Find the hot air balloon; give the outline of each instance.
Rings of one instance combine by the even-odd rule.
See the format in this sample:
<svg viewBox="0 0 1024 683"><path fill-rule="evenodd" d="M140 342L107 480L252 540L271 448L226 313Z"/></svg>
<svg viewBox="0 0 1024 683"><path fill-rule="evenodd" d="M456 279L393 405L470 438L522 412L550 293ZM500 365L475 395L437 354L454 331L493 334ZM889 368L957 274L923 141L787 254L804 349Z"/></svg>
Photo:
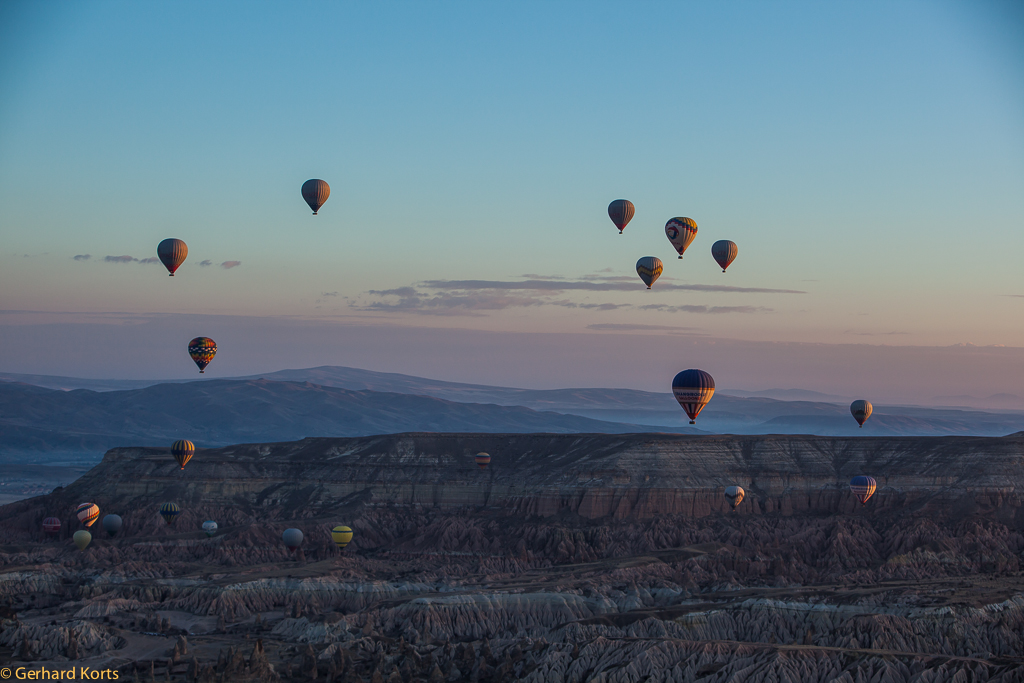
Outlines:
<svg viewBox="0 0 1024 683"><path fill-rule="evenodd" d="M213 536L217 533L218 527L217 521L209 520L203 523L202 528L209 538Z"/></svg>
<svg viewBox="0 0 1024 683"><path fill-rule="evenodd" d="M693 369L688 369L677 374L674 378L672 384L672 390L675 397L690 419L690 424L694 424L697 417L706 404L711 400L715 390L715 384L711 375L701 370Z"/></svg>
<svg viewBox="0 0 1024 683"><path fill-rule="evenodd" d="M289 551L293 552L299 548L303 540L303 534L301 530L294 528L289 528L284 531L282 535L282 539Z"/></svg>
<svg viewBox="0 0 1024 683"><path fill-rule="evenodd" d="M62 526L62 523L60 519L55 517L46 517L41 524L44 532L49 535L54 536L59 534Z"/></svg>
<svg viewBox="0 0 1024 683"><path fill-rule="evenodd" d="M195 451L195 446L191 441L185 440L178 440L173 443L171 449L173 457L179 465L181 470L184 470L185 466L193 456Z"/></svg>
<svg viewBox="0 0 1024 683"><path fill-rule="evenodd" d="M698 231L696 223L692 219L683 217L677 217L669 220L666 224L665 231L668 238L679 255L678 258L682 260L684 252L694 239Z"/></svg>
<svg viewBox="0 0 1024 683"><path fill-rule="evenodd" d="M180 513L180 509L178 505L171 502L167 502L162 505L159 511L159 513L164 519L167 524L170 525L174 522L176 518Z"/></svg>
<svg viewBox="0 0 1024 683"><path fill-rule="evenodd" d="M92 503L82 503L77 508L76 513L78 518L86 527L90 527L95 522L99 515L100 511L99 507Z"/></svg>
<svg viewBox="0 0 1024 683"><path fill-rule="evenodd" d="M189 342L188 349L189 355L199 368L201 373L205 373L205 368L215 357L217 350L217 346L214 340L206 337L196 337Z"/></svg>
<svg viewBox="0 0 1024 683"><path fill-rule="evenodd" d="M186 243L179 239L173 238L169 238L160 242L157 249L157 256L169 272L169 276L174 276L175 272L187 257L188 249Z"/></svg>
<svg viewBox="0 0 1024 683"><path fill-rule="evenodd" d="M123 524L122 519L119 515L113 514L108 514L103 519L102 523L103 527L111 537L115 536L121 529Z"/></svg>
<svg viewBox="0 0 1024 683"><path fill-rule="evenodd" d="M873 406L868 400L856 400L851 404L850 409L853 416L860 426L860 429L871 415L873 411Z"/></svg>
<svg viewBox="0 0 1024 683"><path fill-rule="evenodd" d="M475 455L475 461L480 469L485 469L489 464L491 460L491 457L488 453L482 452Z"/></svg>
<svg viewBox="0 0 1024 683"><path fill-rule="evenodd" d="M338 548L345 548L351 541L353 536L353 532L350 527L343 525L338 525L333 528L331 533L333 542L334 541Z"/></svg>
<svg viewBox="0 0 1024 683"><path fill-rule="evenodd" d="M73 536L73 541L80 551L84 551L87 546L91 543L92 537L91 532L84 530L77 530Z"/></svg>
<svg viewBox="0 0 1024 683"><path fill-rule="evenodd" d="M653 284L660 276L663 270L663 265L661 260L656 257L647 256L639 259L636 265L636 270L642 281L646 284L649 290Z"/></svg>
<svg viewBox="0 0 1024 683"><path fill-rule="evenodd" d="M734 485L726 488L724 494L730 504L732 509L735 510L737 506L741 504L745 496L745 492L743 488L739 486Z"/></svg>
<svg viewBox="0 0 1024 683"><path fill-rule="evenodd" d="M869 476L860 475L853 478L850 482L850 489L863 506L874 493L877 485L875 479Z"/></svg>
<svg viewBox="0 0 1024 683"><path fill-rule="evenodd" d="M302 197L307 203L313 211L313 215L317 215L318 211L327 200L330 194L330 187L326 181L318 179L310 179L303 183L301 190Z"/></svg>
<svg viewBox="0 0 1024 683"><path fill-rule="evenodd" d="M633 217L635 212L635 207L630 201L623 199L619 199L610 203L608 207L608 215L619 230L620 235L623 230Z"/></svg>
<svg viewBox="0 0 1024 683"><path fill-rule="evenodd" d="M729 240L719 240L714 243L711 250L712 256L722 269L724 274L728 267L736 257L738 253L738 248L736 244Z"/></svg>

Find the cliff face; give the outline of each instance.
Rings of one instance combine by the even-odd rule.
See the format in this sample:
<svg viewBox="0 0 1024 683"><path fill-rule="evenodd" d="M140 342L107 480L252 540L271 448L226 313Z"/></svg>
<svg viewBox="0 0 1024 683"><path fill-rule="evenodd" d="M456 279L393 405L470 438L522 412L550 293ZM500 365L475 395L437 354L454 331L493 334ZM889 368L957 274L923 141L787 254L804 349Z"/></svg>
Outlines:
<svg viewBox="0 0 1024 683"><path fill-rule="evenodd" d="M345 439L317 439L201 450L181 472L166 450L117 448L82 479L47 496L11 504L0 510L0 600L12 606L0 632L0 653L22 661L79 660L184 676L262 680L685 681L768 680L877 681L1020 680L1024 675L1024 540L1020 492L1024 483L1024 433L1002 438L835 438L772 436L402 434ZM82 554L70 546L76 504L87 500L124 517L123 532L110 540L97 522L92 545ZM878 479L878 493L862 508L846 489L850 477L868 473ZM346 551L335 549L328 532L338 522L351 525L356 537ZM301 550L291 555L281 544L280 532L294 525L306 534ZM58 540L43 540L38 527L47 514L67 520ZM736 512L729 511L722 489L738 482L748 494ZM193 663L171 651L168 636L185 630ZM180 504L183 514L169 527L155 514L166 500ZM216 519L222 528L210 539L198 529L204 519ZM472 461L479 450L492 454L491 466L481 471Z"/></svg>
<svg viewBox="0 0 1024 683"><path fill-rule="evenodd" d="M879 489L866 508L872 511L905 511L946 519L975 514L1010 522L1016 519L1024 483L1024 433L1006 437L861 438L770 436L405 434L342 439L317 438L288 443L243 445L199 451L183 472L164 449L118 448L107 453L102 464L47 502L58 507L89 499L114 512L174 500L185 506L220 506L284 516L327 513L358 500L362 506L418 506L447 510L474 508L545 517L571 512L585 518L648 519L666 514L697 518L729 510L722 489L735 483L744 487L748 495L735 513L740 516L853 513L861 507L848 491L847 482L858 474L872 474ZM481 450L493 455L487 470L477 469L472 457Z"/></svg>

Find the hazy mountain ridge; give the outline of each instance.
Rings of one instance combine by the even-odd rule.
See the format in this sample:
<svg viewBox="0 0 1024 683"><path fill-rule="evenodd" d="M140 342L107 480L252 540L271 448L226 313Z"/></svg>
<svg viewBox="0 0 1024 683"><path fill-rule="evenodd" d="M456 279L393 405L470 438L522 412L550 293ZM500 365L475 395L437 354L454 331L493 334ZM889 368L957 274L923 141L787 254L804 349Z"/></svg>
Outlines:
<svg viewBox="0 0 1024 683"><path fill-rule="evenodd" d="M23 384L0 383L0 435L4 450L102 450L119 445L168 443L186 437L205 447L256 441L283 441L312 436L359 436L404 430L417 431L591 432L616 433L657 430L639 425L620 424L514 406L454 402L428 396L362 390L356 391L313 384L264 380L216 380L178 384L162 384L126 391L97 392L81 389L70 391L50 390Z"/></svg>

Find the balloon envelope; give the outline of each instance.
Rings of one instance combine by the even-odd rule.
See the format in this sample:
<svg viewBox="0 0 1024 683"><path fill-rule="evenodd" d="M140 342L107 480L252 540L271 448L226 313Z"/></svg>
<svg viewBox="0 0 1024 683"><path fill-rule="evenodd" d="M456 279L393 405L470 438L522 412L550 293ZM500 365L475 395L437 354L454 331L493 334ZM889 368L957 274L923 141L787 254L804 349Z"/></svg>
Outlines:
<svg viewBox="0 0 1024 683"><path fill-rule="evenodd" d="M92 537L91 532L84 530L77 530L73 536L73 541L80 551L83 551L91 543Z"/></svg>
<svg viewBox="0 0 1024 683"><path fill-rule="evenodd" d="M100 510L98 506L92 503L82 503L77 508L76 513L79 520L81 522L87 527L91 526L99 516Z"/></svg>
<svg viewBox="0 0 1024 683"><path fill-rule="evenodd" d="M723 274L736 257L738 253L738 248L736 244L729 240L718 240L712 246L712 256L722 269Z"/></svg>
<svg viewBox="0 0 1024 683"><path fill-rule="evenodd" d="M642 281L646 284L649 290L653 284L660 276L663 270L663 265L661 260L656 257L647 256L639 259L636 265L636 270Z"/></svg>
<svg viewBox="0 0 1024 683"><path fill-rule="evenodd" d="M734 510L743 500L745 496L745 492L742 487L733 485L726 488L725 491L725 496Z"/></svg>
<svg viewBox="0 0 1024 683"><path fill-rule="evenodd" d="M630 221L635 213L635 207L629 200L619 199L610 203L608 207L608 214L613 223L615 224L621 234L624 228Z"/></svg>
<svg viewBox="0 0 1024 683"><path fill-rule="evenodd" d="M119 515L113 514L108 514L103 519L102 524L104 529L110 536L114 536L122 529L122 519Z"/></svg>
<svg viewBox="0 0 1024 683"><path fill-rule="evenodd" d="M685 250L692 242L696 236L697 232L697 225L692 219L683 217L677 217L671 219L666 223L665 230L667 236L673 246L681 259Z"/></svg>
<svg viewBox="0 0 1024 683"><path fill-rule="evenodd" d="M326 181L318 179L310 179L303 183L301 190L302 197L307 203L313 211L313 215L317 215L318 210L327 200L330 194L330 187Z"/></svg>
<svg viewBox="0 0 1024 683"><path fill-rule="evenodd" d="M850 483L850 489L863 506L874 493L877 485L875 479L869 476L861 475L853 478Z"/></svg>
<svg viewBox="0 0 1024 683"><path fill-rule="evenodd" d="M62 523L60 519L55 517L48 517L43 520L42 525L43 530L46 534L53 535L59 534L62 526Z"/></svg>
<svg viewBox="0 0 1024 683"><path fill-rule="evenodd" d="M860 426L862 427L863 425L871 415L873 411L873 406L868 400L855 400L850 407L851 413Z"/></svg>
<svg viewBox="0 0 1024 683"><path fill-rule="evenodd" d="M709 373L696 369L688 369L677 374L673 379L672 386L673 395L690 419L690 424L694 424L697 417L704 407L711 399L715 390L715 382Z"/></svg>
<svg viewBox="0 0 1024 683"><path fill-rule="evenodd" d="M491 456L488 453L482 452L475 455L475 462L481 469L485 469L491 460Z"/></svg>
<svg viewBox="0 0 1024 683"><path fill-rule="evenodd" d="M289 528L284 531L282 535L282 539L284 543L289 550L294 552L301 544L303 540L303 534L301 530L294 528Z"/></svg>
<svg viewBox="0 0 1024 683"><path fill-rule="evenodd" d="M200 369L200 373L204 373L205 369L215 356L217 351L217 346L215 341L206 337L198 337L193 339L189 342L188 349L189 354L192 359Z"/></svg>
<svg viewBox="0 0 1024 683"><path fill-rule="evenodd" d="M171 448L172 454L175 460L179 465L183 471L185 466L193 456L195 451L195 446L191 441L185 440L178 440L173 443Z"/></svg>
<svg viewBox="0 0 1024 683"><path fill-rule="evenodd" d="M157 249L157 253L158 257L168 271L170 276L174 276L174 273L187 257L188 250L185 242L179 239L173 238L169 238L160 242Z"/></svg>
<svg viewBox="0 0 1024 683"><path fill-rule="evenodd" d="M172 524L180 513L180 508L176 503L168 502L162 505L159 511L160 514L168 525Z"/></svg>
<svg viewBox="0 0 1024 683"><path fill-rule="evenodd" d="M345 548L351 541L353 536L353 532L350 527L343 525L338 525L333 528L331 533L332 539L339 548Z"/></svg>
<svg viewBox="0 0 1024 683"><path fill-rule="evenodd" d="M209 520L203 523L202 528L207 535L211 537L217 533L218 527L217 521Z"/></svg>

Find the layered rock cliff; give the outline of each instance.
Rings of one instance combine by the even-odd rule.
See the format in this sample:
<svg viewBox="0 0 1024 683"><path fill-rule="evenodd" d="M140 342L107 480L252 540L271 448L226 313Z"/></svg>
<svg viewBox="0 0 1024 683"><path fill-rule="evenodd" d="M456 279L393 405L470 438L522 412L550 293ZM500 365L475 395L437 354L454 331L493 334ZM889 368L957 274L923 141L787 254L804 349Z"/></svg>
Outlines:
<svg viewBox="0 0 1024 683"><path fill-rule="evenodd" d="M1024 484L1024 437L863 439L769 436L403 434L347 439L317 439L201 450L182 472L165 450L124 448L110 451L99 466L65 489L3 508L0 598L11 605L0 646L25 661L58 656L184 676L247 676L270 680L374 680L691 681L760 680L883 681L1020 680L1024 675L1024 541L1020 493ZM94 542L83 554L70 546L76 504L87 500L124 517L124 530L112 540L94 525ZM876 477L879 491L862 507L845 486L858 473ZM188 631L195 667L174 659L166 635ZM328 532L338 522L351 525L356 538L344 552L334 547ZM60 539L44 540L38 526L47 514L66 520ZM303 548L291 555L279 541L284 527L304 530ZM734 513L721 495L725 486L739 483L748 496ZM183 512L171 527L155 514L165 501L178 502ZM216 519L222 529L211 539L198 529L204 519ZM479 450L492 454L491 466L481 471L472 461ZM238 662L243 648L253 663Z"/></svg>

